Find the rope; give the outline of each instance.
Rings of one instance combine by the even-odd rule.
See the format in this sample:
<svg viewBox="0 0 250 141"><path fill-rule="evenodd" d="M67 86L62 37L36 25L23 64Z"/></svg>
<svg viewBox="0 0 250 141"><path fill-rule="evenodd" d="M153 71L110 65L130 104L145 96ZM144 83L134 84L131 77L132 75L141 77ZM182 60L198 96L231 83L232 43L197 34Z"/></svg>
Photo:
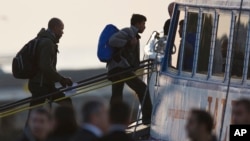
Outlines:
<svg viewBox="0 0 250 141"><path fill-rule="evenodd" d="M243 1L244 0L241 0L239 15L239 17L237 25L236 35L235 39L233 39L232 55L231 56L230 61L231 59L230 64L229 75L229 79L227 87L226 96L226 101L225 105L227 105L228 101L230 87L231 81L232 66L234 57L234 49L236 46L238 38L239 30L240 22L242 13ZM228 106L224 106L222 114L222 119L220 133L219 139L222 140L222 135L224 122L225 118L226 108Z"/></svg>

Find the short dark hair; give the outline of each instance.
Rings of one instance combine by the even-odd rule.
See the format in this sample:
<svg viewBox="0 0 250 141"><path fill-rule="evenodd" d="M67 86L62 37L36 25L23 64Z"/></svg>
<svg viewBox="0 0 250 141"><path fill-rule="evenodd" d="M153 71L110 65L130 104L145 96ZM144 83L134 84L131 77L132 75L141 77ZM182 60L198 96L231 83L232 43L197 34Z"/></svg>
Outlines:
<svg viewBox="0 0 250 141"><path fill-rule="evenodd" d="M242 98L240 99L235 102L235 106L242 105L244 106L248 113L249 112L250 114L250 99L244 98Z"/></svg>
<svg viewBox="0 0 250 141"><path fill-rule="evenodd" d="M184 22L184 20L180 20L179 25L179 26L183 26Z"/></svg>
<svg viewBox="0 0 250 141"><path fill-rule="evenodd" d="M164 32L164 35L168 35L168 33L170 25L170 19L168 19L165 23L163 28Z"/></svg>
<svg viewBox="0 0 250 141"><path fill-rule="evenodd" d="M98 113L100 109L100 108L104 106L104 103L100 101L96 100L97 101L90 101L83 105L82 110L82 112L83 122L87 122L87 123L91 122L91 116L94 114Z"/></svg>
<svg viewBox="0 0 250 141"><path fill-rule="evenodd" d="M50 113L45 109L41 108L37 109L33 109L31 112L31 115L33 113L40 114L46 116L49 120L53 118L52 117Z"/></svg>
<svg viewBox="0 0 250 141"><path fill-rule="evenodd" d="M54 113L54 116L56 122L57 122L56 126L57 125L54 130L54 134L56 135L69 134L74 133L77 129L77 125L75 113L73 107L67 106L59 106L61 107L57 107Z"/></svg>
<svg viewBox="0 0 250 141"><path fill-rule="evenodd" d="M131 18L131 25L137 25L135 24L143 22L147 21L146 17L143 15L137 14L133 14Z"/></svg>
<svg viewBox="0 0 250 141"><path fill-rule="evenodd" d="M58 18L54 18L56 17L52 18L51 18L48 23L48 27L49 29L53 29L53 28L62 24L64 23Z"/></svg>
<svg viewBox="0 0 250 141"><path fill-rule="evenodd" d="M191 109L191 114L195 116L198 123L201 124L202 124L206 126L206 130L210 133L212 132L214 122L212 117L211 114L210 114L207 112L203 110L197 109L193 109L192 111Z"/></svg>
<svg viewBox="0 0 250 141"><path fill-rule="evenodd" d="M110 121L114 124L125 124L128 120L129 122L130 112L131 110L127 103L123 102L115 102L117 103L113 103L110 108L109 117L110 115Z"/></svg>

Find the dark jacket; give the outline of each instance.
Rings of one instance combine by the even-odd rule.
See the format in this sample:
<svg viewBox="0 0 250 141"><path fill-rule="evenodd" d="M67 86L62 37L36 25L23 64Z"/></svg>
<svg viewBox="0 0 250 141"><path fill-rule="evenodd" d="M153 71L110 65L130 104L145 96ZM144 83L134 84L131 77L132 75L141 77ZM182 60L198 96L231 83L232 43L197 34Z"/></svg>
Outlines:
<svg viewBox="0 0 250 141"><path fill-rule="evenodd" d="M79 129L77 133L73 137L70 141L96 141L98 138L96 135L89 131L85 129L81 129L83 128Z"/></svg>
<svg viewBox="0 0 250 141"><path fill-rule="evenodd" d="M98 140L99 141L133 141L133 140L130 136L125 133L125 131L114 131Z"/></svg>
<svg viewBox="0 0 250 141"><path fill-rule="evenodd" d="M73 136L72 134L63 134L59 136L54 136L48 137L50 138L46 141L71 141L71 140Z"/></svg>
<svg viewBox="0 0 250 141"><path fill-rule="evenodd" d="M115 48L115 53L112 60L108 63L107 68L108 66L108 70L111 70L119 67L119 68L138 67L140 63L140 46L139 41L140 37L138 34L138 30L136 27L132 26L129 28L125 28L116 33L112 36L111 37L109 41L109 45L114 48ZM131 46L130 44L130 40L136 37L138 40L138 44L135 46Z"/></svg>
<svg viewBox="0 0 250 141"><path fill-rule="evenodd" d="M21 138L18 140L16 141L39 141L36 139L35 138L32 134L29 128L27 126L24 130L24 132Z"/></svg>
<svg viewBox="0 0 250 141"><path fill-rule="evenodd" d="M44 28L38 33L37 37L39 38L37 49L37 59L38 67L39 69L37 73L33 78L29 80L31 84L32 83L40 83L41 85L45 84L50 85L54 85L55 82L59 82L62 78L62 76L58 73L56 69L57 59L58 47L57 45L58 41L55 37L50 31L46 30Z"/></svg>

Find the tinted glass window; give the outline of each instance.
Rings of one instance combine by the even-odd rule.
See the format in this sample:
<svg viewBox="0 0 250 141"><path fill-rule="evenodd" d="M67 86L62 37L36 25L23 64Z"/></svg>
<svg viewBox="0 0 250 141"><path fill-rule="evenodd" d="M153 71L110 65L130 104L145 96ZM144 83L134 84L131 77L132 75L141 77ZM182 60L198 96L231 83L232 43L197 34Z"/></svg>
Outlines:
<svg viewBox="0 0 250 141"><path fill-rule="evenodd" d="M218 25L216 40L215 48L214 53L213 71L213 75L215 76L219 76L224 77L226 61L227 54L228 42L229 37L230 33L231 15L232 14L226 14L222 13L224 14L219 14Z"/></svg>
<svg viewBox="0 0 250 141"><path fill-rule="evenodd" d="M209 56L211 44L212 35L212 31L214 20L214 15L209 13L204 13L202 16L202 23L201 27L200 44L198 57L197 72L197 73L206 74L207 74L208 70Z"/></svg>

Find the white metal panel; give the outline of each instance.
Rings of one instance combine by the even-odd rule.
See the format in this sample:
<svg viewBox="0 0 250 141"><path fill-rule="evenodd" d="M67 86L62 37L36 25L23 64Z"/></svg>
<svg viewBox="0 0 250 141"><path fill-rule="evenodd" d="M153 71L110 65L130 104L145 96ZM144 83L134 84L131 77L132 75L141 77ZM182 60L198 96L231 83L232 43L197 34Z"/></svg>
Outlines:
<svg viewBox="0 0 250 141"><path fill-rule="evenodd" d="M219 138L220 133L222 127L222 134L220 141L229 141L229 126L231 122L232 110L232 105L234 101L240 98L245 97L250 97L249 93L250 90L241 88L231 87L228 98L228 102L226 104L226 86L217 86L217 88L206 88L207 83L194 82L194 81L190 83L188 80L184 80L172 78L166 75L162 75L159 79L160 79L160 86L156 97L153 102L154 107L153 110L151 128L151 136L153 139L165 141L187 141L187 137L185 127L187 119L190 109L194 108L203 109L211 113L215 121L215 127L213 131L215 135ZM223 110L224 106L226 108L223 127L220 126L223 118ZM173 82L182 83L180 84L174 84Z"/></svg>

